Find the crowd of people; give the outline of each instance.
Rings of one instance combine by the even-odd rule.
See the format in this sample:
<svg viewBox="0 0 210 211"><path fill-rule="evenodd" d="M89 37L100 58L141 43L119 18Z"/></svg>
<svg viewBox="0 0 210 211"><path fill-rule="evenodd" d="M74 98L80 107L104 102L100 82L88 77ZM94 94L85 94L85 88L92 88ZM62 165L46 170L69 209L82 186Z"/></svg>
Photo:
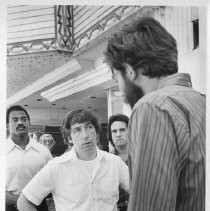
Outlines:
<svg viewBox="0 0 210 211"><path fill-rule="evenodd" d="M49 134L40 135L39 142L29 136L29 128L30 120L28 112L22 106L16 105L10 107L7 111L8 124L10 133L8 140L14 143L9 143L12 147L7 155L9 164L14 166L7 166L6 203L6 211L19 210L39 210L46 211L50 209L46 202L50 195L52 195L56 210L86 210L92 206L97 210L112 210L117 209L117 204L120 210L126 210L128 199L127 197L123 206L123 197L119 188L124 191L124 195L129 192L129 177L128 168L123 159L110 153L100 150L97 146L100 129L100 124L97 117L87 110L80 109L69 112L63 122L63 132L69 143L72 143L73 147L60 156L52 158L50 151L55 144L53 137ZM115 134L117 129L117 135L113 135L115 145L127 145L126 136L122 133L127 133L127 124L124 126L118 125L111 129L111 133ZM34 146L39 147L48 155L49 159L43 163L37 170L33 169L32 165L39 165L39 159L35 158ZM15 156L19 163L13 163L11 158ZM24 184L20 188L19 183L22 180L26 180ZM16 197L11 202L11 196ZM41 155L38 150L37 156ZM14 190L14 183L17 187ZM29 160L29 156L34 159ZM30 171L34 170L32 175ZM13 169L12 173L9 169Z"/></svg>
<svg viewBox="0 0 210 211"><path fill-rule="evenodd" d="M132 108L132 112L129 118L123 114L115 114L109 117L107 129L107 138L113 150L109 153L98 148L100 125L98 118L90 111L82 109L73 110L68 112L62 123L62 132L64 140L68 147L65 153L60 156L53 157L50 152L55 145L55 141L50 134L45 134L29 136L30 116L24 108L18 105L14 105L7 109L6 118L9 135L7 142L7 150L6 211L48 211L49 207L46 202L48 197L52 197L57 211L67 211L71 210L82 211L92 210L97 211L159 211L205 211L205 178L206 100L204 96L192 88L190 75L185 73L178 73L178 65L177 61L178 55L176 41L170 33L157 21L150 17L141 17L125 25L119 32L115 33L109 38L105 55L105 60L112 72L114 79L123 93L125 100Z"/></svg>

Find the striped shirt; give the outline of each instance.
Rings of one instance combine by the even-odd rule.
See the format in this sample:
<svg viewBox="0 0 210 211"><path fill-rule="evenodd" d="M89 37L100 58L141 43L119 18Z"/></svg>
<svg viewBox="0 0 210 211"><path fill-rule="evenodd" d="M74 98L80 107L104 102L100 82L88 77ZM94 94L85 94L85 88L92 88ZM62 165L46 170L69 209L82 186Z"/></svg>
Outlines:
<svg viewBox="0 0 210 211"><path fill-rule="evenodd" d="M147 94L137 102L133 109L130 119L129 126L129 165L131 185L129 205L128 206L128 211L201 211L205 210L205 139L206 135L205 131L206 125L206 100L202 95L191 88L191 80L189 74L178 73L164 78L154 87L153 91Z"/></svg>

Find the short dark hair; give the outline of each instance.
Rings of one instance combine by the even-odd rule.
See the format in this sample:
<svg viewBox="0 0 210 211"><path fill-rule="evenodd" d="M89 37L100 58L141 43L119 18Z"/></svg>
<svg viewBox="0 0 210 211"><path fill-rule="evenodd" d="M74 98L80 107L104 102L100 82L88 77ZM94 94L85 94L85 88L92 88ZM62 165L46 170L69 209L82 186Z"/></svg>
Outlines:
<svg viewBox="0 0 210 211"><path fill-rule="evenodd" d="M65 128L65 123L66 119L67 118L63 119L62 123L61 130L62 135L64 144L67 145L68 145L69 140L68 142L69 131Z"/></svg>
<svg viewBox="0 0 210 211"><path fill-rule="evenodd" d="M156 20L150 17L140 17L127 24L118 32L114 34L109 38L107 48L105 52L105 60L113 72L113 68L121 72L124 77L127 64L131 65L135 71L139 68L143 68L142 74L151 78L156 77L164 76L173 74L178 72L178 65L177 60L178 54L176 41L172 35Z"/></svg>
<svg viewBox="0 0 210 211"><path fill-rule="evenodd" d="M63 139L63 143L68 146L71 145L69 146L73 146L73 143L71 142L69 142L69 136L70 134L68 130L62 125L61 127L61 131Z"/></svg>
<svg viewBox="0 0 210 211"><path fill-rule="evenodd" d="M9 121L9 116L11 112L16 111L21 111L25 112L26 115L29 121L30 124L30 117L28 113L22 106L18 105L12 105L14 106L9 107L6 112L6 122L8 125Z"/></svg>
<svg viewBox="0 0 210 211"><path fill-rule="evenodd" d="M129 119L126 115L122 114L116 114L109 117L107 132L107 137L110 142L114 148L115 146L113 142L111 130L111 126L113 122L117 121L124 122L128 128L128 125Z"/></svg>
<svg viewBox="0 0 210 211"><path fill-rule="evenodd" d="M83 123L85 122L93 124L95 128L97 134L99 134L100 130L100 124L98 118L92 114L89 110L80 109L76 109L69 112L66 117L63 121L63 129L64 133L70 134L70 133L66 132L71 130L71 126L75 124L76 123Z"/></svg>

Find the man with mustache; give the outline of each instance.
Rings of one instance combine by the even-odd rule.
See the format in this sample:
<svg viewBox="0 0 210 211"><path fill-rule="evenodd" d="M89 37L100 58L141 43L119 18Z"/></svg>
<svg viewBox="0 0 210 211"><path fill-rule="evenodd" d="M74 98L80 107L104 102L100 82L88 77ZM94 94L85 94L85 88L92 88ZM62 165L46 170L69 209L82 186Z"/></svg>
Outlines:
<svg viewBox="0 0 210 211"><path fill-rule="evenodd" d="M178 73L178 66L177 59L178 55L176 41L170 33L157 21L150 17L140 17L126 25L109 39L105 55L106 61L111 69L114 78L118 84L120 89L124 94L125 100L129 103L132 108L132 113L129 120L128 133L128 138L129 164L131 187L128 211L154 211L159 210L181 211L186 210L190 211L195 210L203 211L205 208L205 158L206 100L200 93L192 89L190 74Z"/></svg>
<svg viewBox="0 0 210 211"><path fill-rule="evenodd" d="M124 162L117 156L98 149L97 145L97 141L99 137L100 125L97 118L88 110L79 109L69 112L63 122L63 126L68 133L70 138L73 142L73 148L59 157L55 158L46 165L29 183L23 190L18 202L18 209L21 211L32 211L36 210L33 204L39 205L43 198L52 192L56 210L70 211L117 211L117 202L119 198L119 192L118 187L120 186L127 191L129 190L129 181L128 168Z"/></svg>
<svg viewBox="0 0 210 211"><path fill-rule="evenodd" d="M6 113L6 121L8 129L10 134L7 140L6 147L7 145L6 168L6 211L17 211L17 201L20 195L21 191L25 186L34 176L37 172L41 170L44 165L50 160L52 159L52 156L48 149L34 140L29 137L29 131L30 118L28 112L22 107L18 105L14 105L9 108ZM49 210L44 200L37 208L38 211L44 211Z"/></svg>

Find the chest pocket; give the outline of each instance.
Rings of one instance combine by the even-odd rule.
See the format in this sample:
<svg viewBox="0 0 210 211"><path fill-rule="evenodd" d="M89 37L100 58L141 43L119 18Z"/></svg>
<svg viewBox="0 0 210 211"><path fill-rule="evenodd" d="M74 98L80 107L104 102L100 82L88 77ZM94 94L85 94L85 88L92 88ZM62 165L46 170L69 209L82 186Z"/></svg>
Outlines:
<svg viewBox="0 0 210 211"><path fill-rule="evenodd" d="M108 179L110 180L104 180L101 182L95 184L95 196L97 200L102 200L107 203L116 204L119 197L119 182L118 184L117 180L112 180Z"/></svg>
<svg viewBox="0 0 210 211"><path fill-rule="evenodd" d="M87 182L83 181L78 177L78 178L72 181L73 180L63 180L59 181L59 185L56 186L56 191L55 189L56 195L57 195L62 198L63 198L72 203L81 203L85 201L88 197L90 193L90 188Z"/></svg>

